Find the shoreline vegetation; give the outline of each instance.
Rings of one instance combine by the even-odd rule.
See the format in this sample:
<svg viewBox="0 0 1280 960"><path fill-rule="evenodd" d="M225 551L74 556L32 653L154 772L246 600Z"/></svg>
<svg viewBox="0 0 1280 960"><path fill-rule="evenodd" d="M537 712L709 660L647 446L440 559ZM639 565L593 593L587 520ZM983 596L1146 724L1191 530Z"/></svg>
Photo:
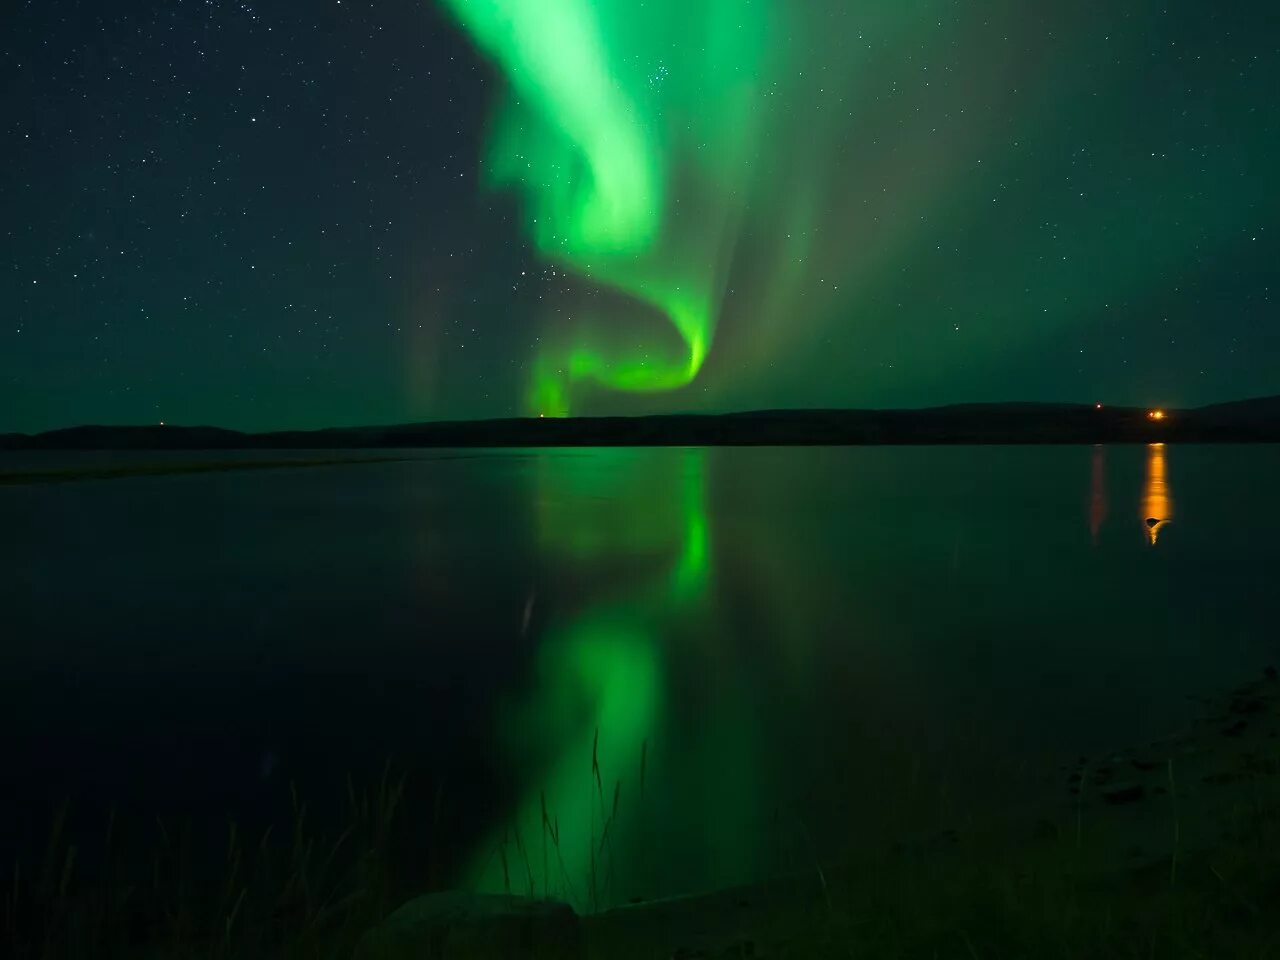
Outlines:
<svg viewBox="0 0 1280 960"><path fill-rule="evenodd" d="M15 864L0 886L0 942L14 958L128 957L201 958L476 958L524 956L579 960L667 960L671 958L1024 957L1268 957L1280 950L1280 922L1273 909L1280 892L1280 679L1270 666L1262 677L1203 702L1204 713L1191 729L1158 741L1070 763L1042 804L986 824L955 811L947 822L916 817L909 796L891 801L903 810L903 829L859 849L806 846L779 864L779 876L753 885L622 905L556 902L522 886L523 866L512 856L510 889L485 895L428 888L396 872L406 853L403 832L422 806L405 795L405 781L389 771L368 791L347 787L344 827L331 834L316 827L294 790L291 822L250 838L230 823L213 856L192 856L192 841L171 824L158 824L154 845L125 852L112 817L100 837L72 837L65 809L56 814L43 857L33 865ZM82 866L88 847L103 848L97 868Z"/></svg>
<svg viewBox="0 0 1280 960"><path fill-rule="evenodd" d="M465 447L921 444L1054 444L1184 442L1280 442L1280 396L1182 410L1117 407L1089 404L993 403L906 410L779 410L721 414L679 414L631 417L533 418L441 422L250 433L200 425L81 426L35 434L0 434L0 450L255 450Z"/></svg>

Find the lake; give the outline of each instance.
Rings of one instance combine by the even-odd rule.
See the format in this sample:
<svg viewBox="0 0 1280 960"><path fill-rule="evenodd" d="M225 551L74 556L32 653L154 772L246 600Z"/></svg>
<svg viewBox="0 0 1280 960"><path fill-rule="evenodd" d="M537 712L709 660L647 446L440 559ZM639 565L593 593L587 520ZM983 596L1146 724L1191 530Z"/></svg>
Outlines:
<svg viewBox="0 0 1280 960"><path fill-rule="evenodd" d="M671 448L364 452L401 461L0 486L4 794L14 800L4 833L11 846L42 835L63 797L86 830L109 807L141 823L177 816L208 824L269 822L295 784L320 810L352 780L375 781L387 760L409 777L410 817L436 883L534 887L575 899L615 902L749 880L898 832L928 835L967 817L1000 818L1062 792L1064 763L1177 732L1197 716L1198 701L1280 662L1275 576L1280 567L1280 449L1270 446ZM224 454L7 454L0 471L221 459Z"/></svg>

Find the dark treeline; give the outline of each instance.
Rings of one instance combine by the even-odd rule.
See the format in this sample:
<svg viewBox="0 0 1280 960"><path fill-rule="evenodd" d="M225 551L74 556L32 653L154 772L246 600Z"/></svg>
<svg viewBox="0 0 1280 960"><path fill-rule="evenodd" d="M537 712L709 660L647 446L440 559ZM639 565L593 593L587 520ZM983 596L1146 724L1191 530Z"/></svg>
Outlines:
<svg viewBox="0 0 1280 960"><path fill-rule="evenodd" d="M0 434L0 449L336 449L406 447L601 446L642 445L742 445L1142 443L1162 440L1184 442L1280 442L1280 400L1279 396L1192 409L1164 411L1163 419L1153 420L1146 409L1047 404L975 404L911 410L775 410L716 415L673 415L579 418L522 418L253 433L210 427L160 426L82 426L36 434Z"/></svg>

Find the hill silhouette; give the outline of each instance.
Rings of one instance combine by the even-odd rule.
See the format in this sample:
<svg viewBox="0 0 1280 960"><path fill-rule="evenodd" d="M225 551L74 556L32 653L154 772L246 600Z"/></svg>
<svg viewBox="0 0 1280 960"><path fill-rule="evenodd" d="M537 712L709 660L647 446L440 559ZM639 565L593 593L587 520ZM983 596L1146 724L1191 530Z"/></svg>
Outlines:
<svg viewBox="0 0 1280 960"><path fill-rule="evenodd" d="M326 449L439 447L704 445L1025 444L1154 442L1280 442L1280 395L1166 412L1161 420L1152 420L1144 408L1038 403L964 404L930 408L889 410L829 409L764 410L725 414L678 414L629 417L535 418L428 422L394 425L251 433L206 426L80 426L34 434L0 434L0 449L136 449L143 450Z"/></svg>

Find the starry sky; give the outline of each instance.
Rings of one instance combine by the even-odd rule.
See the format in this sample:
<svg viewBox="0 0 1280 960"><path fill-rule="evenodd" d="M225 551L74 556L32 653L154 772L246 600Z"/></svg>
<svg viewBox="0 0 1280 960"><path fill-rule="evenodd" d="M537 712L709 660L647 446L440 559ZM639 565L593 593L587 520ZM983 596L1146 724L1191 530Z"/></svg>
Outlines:
<svg viewBox="0 0 1280 960"><path fill-rule="evenodd" d="M33 431L81 423L182 423L265 429L538 414L634 413L816 406L883 407L1010 399L1188 405L1280 392L1280 325L1277 314L1280 27L1272 4L1073 0L805 0L262 0L19 0L6 6L0 38L0 430Z"/></svg>

